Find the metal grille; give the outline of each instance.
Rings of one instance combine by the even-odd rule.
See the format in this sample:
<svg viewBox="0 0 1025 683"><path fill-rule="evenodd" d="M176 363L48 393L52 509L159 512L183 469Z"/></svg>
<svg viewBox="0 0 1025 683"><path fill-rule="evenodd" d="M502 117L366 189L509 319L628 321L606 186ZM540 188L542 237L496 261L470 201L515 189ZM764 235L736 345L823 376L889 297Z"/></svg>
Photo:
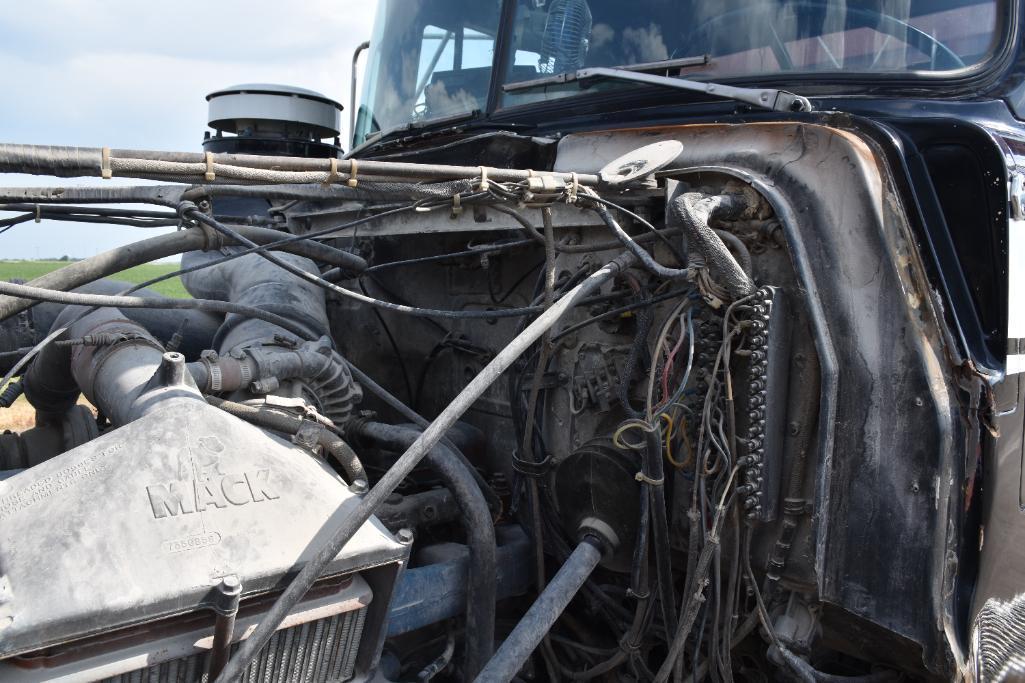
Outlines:
<svg viewBox="0 0 1025 683"><path fill-rule="evenodd" d="M364 608L277 631L258 657L250 666L241 679L243 683L334 683L352 679L366 612ZM170 661L144 669L105 679L104 683L207 683L208 651L189 657ZM237 643L232 649L232 655L237 651Z"/></svg>
<svg viewBox="0 0 1025 683"><path fill-rule="evenodd" d="M988 599L976 618L973 648L978 682L989 683L994 681L1023 680L1025 676L1025 595L1019 595L1009 602L1004 603L993 599Z"/></svg>

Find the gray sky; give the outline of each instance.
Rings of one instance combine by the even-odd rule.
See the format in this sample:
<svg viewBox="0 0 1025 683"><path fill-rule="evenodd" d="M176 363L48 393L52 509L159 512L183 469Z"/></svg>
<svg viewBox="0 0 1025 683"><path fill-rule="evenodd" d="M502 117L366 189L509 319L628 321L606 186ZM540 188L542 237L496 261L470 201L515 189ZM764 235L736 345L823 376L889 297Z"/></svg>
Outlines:
<svg viewBox="0 0 1025 683"><path fill-rule="evenodd" d="M36 0L6 4L0 20L0 73L4 74L4 94L0 108L0 142L99 147L199 151L206 126L206 94L228 85L255 82L281 83L313 89L344 104L343 125L347 128L351 55L357 45L370 37L377 0L245 0L176 0L172 3L143 2L139 0ZM30 258L66 255L81 258L155 233L141 229L43 221L18 225L0 236L0 258ZM61 179L0 174L0 186L69 184ZM92 178L83 184L111 182Z"/></svg>

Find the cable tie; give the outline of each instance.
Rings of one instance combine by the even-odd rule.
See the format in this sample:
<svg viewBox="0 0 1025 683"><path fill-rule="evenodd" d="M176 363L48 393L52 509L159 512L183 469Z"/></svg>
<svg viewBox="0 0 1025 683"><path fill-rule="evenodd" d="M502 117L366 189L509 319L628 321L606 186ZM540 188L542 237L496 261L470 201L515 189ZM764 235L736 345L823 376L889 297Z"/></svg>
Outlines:
<svg viewBox="0 0 1025 683"><path fill-rule="evenodd" d="M213 156L211 152L205 152L205 158L206 170L204 176L205 180L209 182L214 181L216 176L214 168Z"/></svg>
<svg viewBox="0 0 1025 683"><path fill-rule="evenodd" d="M452 216L458 215L462 213L463 209L461 205L461 197L458 193L452 196Z"/></svg>
<svg viewBox="0 0 1025 683"><path fill-rule="evenodd" d="M571 179L571 184L567 194L567 203L573 204L577 202L580 187L578 175L575 171L570 173Z"/></svg>
<svg viewBox="0 0 1025 683"><path fill-rule="evenodd" d="M104 179L112 179L112 170L110 164L110 147L103 147L101 150L101 177Z"/></svg>
<svg viewBox="0 0 1025 683"><path fill-rule="evenodd" d="M637 643L632 643L628 641L627 636L630 634L625 634L620 640L618 644L619 648L625 653L630 655L639 653L642 647Z"/></svg>
<svg viewBox="0 0 1025 683"><path fill-rule="evenodd" d="M657 479L653 479L644 474L643 472L639 471L634 476L635 480L639 482L644 483L651 486L660 486L664 485L664 477Z"/></svg>
<svg viewBox="0 0 1025 683"><path fill-rule="evenodd" d="M41 222L41 205L37 203L35 206L35 218L34 220L37 224Z"/></svg>
<svg viewBox="0 0 1025 683"><path fill-rule="evenodd" d="M337 157L332 157L329 161L330 164L328 174L322 185L324 187L328 187L340 179L340 175L338 174Z"/></svg>
<svg viewBox="0 0 1025 683"><path fill-rule="evenodd" d="M487 171L487 166L480 166L481 176L481 180L479 186L479 190L483 192L488 192L490 189L490 185L488 180Z"/></svg>
<svg viewBox="0 0 1025 683"><path fill-rule="evenodd" d="M346 184L351 188L356 188L358 185L358 181L357 176L358 172L357 161L356 159L350 159L349 178Z"/></svg>

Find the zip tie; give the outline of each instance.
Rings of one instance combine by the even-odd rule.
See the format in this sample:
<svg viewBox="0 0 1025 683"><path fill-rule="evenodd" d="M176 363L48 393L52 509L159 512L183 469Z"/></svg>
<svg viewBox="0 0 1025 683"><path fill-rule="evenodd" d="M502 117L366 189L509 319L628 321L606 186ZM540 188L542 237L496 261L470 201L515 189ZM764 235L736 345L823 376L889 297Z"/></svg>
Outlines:
<svg viewBox="0 0 1025 683"><path fill-rule="evenodd" d="M337 158L333 156L330 160L330 167L326 180L321 184L325 187L328 187L340 178L337 168Z"/></svg>
<svg viewBox="0 0 1025 683"><path fill-rule="evenodd" d="M41 222L41 205L36 203L35 208L35 223L38 223L37 224Z"/></svg>
<svg viewBox="0 0 1025 683"><path fill-rule="evenodd" d="M206 171L204 175L206 181L210 182L214 181L216 176L214 168L213 156L211 152L205 152Z"/></svg>
<svg viewBox="0 0 1025 683"><path fill-rule="evenodd" d="M578 194L580 186L577 172L571 172L571 184L567 194L567 203L573 204L577 202Z"/></svg>
<svg viewBox="0 0 1025 683"><path fill-rule="evenodd" d="M357 173L358 173L357 163L356 159L350 159L349 178L347 182L347 185L352 188L356 188L358 185Z"/></svg>
<svg viewBox="0 0 1025 683"><path fill-rule="evenodd" d="M481 176L481 180L479 186L479 190L483 192L489 192L490 186L487 175L487 167L483 166L480 166Z"/></svg>
<svg viewBox="0 0 1025 683"><path fill-rule="evenodd" d="M112 179L112 170L110 166L110 147L103 147L101 150L101 177L104 179Z"/></svg>
<svg viewBox="0 0 1025 683"><path fill-rule="evenodd" d="M462 213L463 209L461 205L461 198L458 193L453 195L452 202L452 216L458 215Z"/></svg>

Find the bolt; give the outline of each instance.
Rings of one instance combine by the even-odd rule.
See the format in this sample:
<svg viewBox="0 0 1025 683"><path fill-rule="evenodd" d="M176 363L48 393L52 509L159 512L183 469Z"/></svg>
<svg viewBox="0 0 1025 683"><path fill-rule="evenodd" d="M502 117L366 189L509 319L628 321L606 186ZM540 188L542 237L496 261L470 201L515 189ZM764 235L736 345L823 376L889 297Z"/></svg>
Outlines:
<svg viewBox="0 0 1025 683"><path fill-rule="evenodd" d="M396 534L396 538L398 542L404 545L408 545L412 543L414 539L414 535L413 531L407 528L403 528L398 530Z"/></svg>
<svg viewBox="0 0 1025 683"><path fill-rule="evenodd" d="M349 485L350 492L356 495L362 495L366 493L369 489L367 481L363 479L357 479Z"/></svg>

